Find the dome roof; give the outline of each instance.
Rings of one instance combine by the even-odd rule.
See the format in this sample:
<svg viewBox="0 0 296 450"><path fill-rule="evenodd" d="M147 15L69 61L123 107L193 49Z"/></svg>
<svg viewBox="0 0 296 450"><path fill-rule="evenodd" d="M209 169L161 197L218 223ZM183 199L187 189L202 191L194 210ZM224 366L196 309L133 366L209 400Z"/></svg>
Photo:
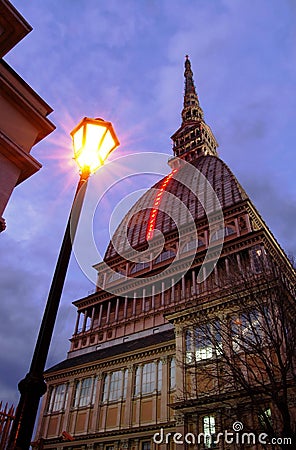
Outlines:
<svg viewBox="0 0 296 450"><path fill-rule="evenodd" d="M206 204L207 213L215 211L221 205L222 209L233 205L247 198L246 194L229 168L222 160L215 156L207 155L198 158L194 161L183 166L158 182L143 195L128 212L116 230L108 247L104 259L105 261L117 256L118 252L122 255L132 247L136 249L147 244L148 229L151 224L151 213L157 209L153 224L153 229L158 230L165 235L177 230L178 226L185 225L193 217L195 221L206 216L202 203ZM157 194L163 191L158 207L156 207ZM213 196L207 181L210 183L217 197ZM180 207L180 200L185 207ZM218 197L220 204L216 201Z"/></svg>

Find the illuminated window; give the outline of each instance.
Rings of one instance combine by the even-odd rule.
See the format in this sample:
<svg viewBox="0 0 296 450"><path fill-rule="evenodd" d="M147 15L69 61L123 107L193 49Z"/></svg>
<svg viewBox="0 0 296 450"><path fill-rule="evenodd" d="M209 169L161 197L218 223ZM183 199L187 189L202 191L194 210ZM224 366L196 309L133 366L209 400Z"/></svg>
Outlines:
<svg viewBox="0 0 296 450"><path fill-rule="evenodd" d="M210 448L212 445L212 441L214 436L216 432L215 420L215 416L210 415L208 416L203 417L203 427L204 439L204 443L207 448Z"/></svg>
<svg viewBox="0 0 296 450"><path fill-rule="evenodd" d="M214 322L208 323L201 326L197 327L193 330L186 330L186 360L187 364L191 364L196 361L200 361L204 360L209 359L220 354L222 350L222 339L219 320Z"/></svg>
<svg viewBox="0 0 296 450"><path fill-rule="evenodd" d="M262 325L262 321L259 311L253 310L251 311L247 311L243 313L232 319L231 325L232 333L233 339L232 337L233 347L234 351L236 351L253 348L257 346L262 344L264 336L264 331Z"/></svg>
<svg viewBox="0 0 296 450"><path fill-rule="evenodd" d="M255 245L250 251L250 255L252 271L255 273L261 273L263 269L264 265L266 265L266 253L264 248L259 245Z"/></svg>
<svg viewBox="0 0 296 450"><path fill-rule="evenodd" d="M258 416L259 421L262 428L267 429L267 428L272 426L272 420L271 409L269 408L267 408L260 414Z"/></svg>

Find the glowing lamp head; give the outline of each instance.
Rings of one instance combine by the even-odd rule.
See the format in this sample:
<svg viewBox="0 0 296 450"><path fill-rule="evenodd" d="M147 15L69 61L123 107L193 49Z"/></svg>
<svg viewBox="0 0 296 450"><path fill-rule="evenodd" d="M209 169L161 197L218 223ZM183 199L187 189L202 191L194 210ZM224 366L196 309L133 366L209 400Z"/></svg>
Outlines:
<svg viewBox="0 0 296 450"><path fill-rule="evenodd" d="M112 125L111 122L107 122L99 118L94 119L85 117L81 121L70 133L73 141L74 153L74 157L80 169L81 173L93 173L102 166L112 151L116 149L120 144Z"/></svg>

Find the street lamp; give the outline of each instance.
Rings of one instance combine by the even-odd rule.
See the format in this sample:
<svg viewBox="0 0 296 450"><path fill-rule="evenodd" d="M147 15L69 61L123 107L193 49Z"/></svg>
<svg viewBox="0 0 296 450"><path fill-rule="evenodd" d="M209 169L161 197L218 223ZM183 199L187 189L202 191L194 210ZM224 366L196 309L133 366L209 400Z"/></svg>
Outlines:
<svg viewBox="0 0 296 450"><path fill-rule="evenodd" d="M29 450L40 399L46 391L46 386L43 375L55 323L72 249L72 241L75 236L89 176L102 166L109 155L120 144L111 124L101 119L84 118L71 132L74 150L74 157L80 169L80 177L68 221L55 270L36 344L29 371L25 378L21 380L18 386L21 395L8 442L8 450Z"/></svg>

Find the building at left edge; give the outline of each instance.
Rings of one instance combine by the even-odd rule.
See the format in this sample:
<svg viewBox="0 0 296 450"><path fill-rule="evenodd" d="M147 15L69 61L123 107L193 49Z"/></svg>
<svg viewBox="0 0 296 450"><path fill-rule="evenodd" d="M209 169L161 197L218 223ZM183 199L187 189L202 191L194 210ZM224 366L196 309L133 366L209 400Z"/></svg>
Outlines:
<svg viewBox="0 0 296 450"><path fill-rule="evenodd" d="M53 110L5 61L3 57L30 32L32 28L10 2L6 0L0 0L0 128L0 232L4 230L6 226L3 214L14 188L38 171L42 166L30 153L33 146L39 142L54 130L55 126L47 117Z"/></svg>
<svg viewBox="0 0 296 450"><path fill-rule="evenodd" d="M295 272L289 260L237 179L217 153L218 144L211 129L205 121L193 79L189 57L185 61L185 86L181 125L173 135L173 156L169 160L170 172L143 195L122 220L108 247L103 261L94 266L98 273L96 292L74 302L77 316L68 357L44 372L48 390L42 403L34 448L52 450L165 450L214 448L224 450L240 449L259 450L266 448L257 440L260 434L291 438L296 421L296 373ZM249 442L230 444L221 438L225 432L242 431L242 424Z"/></svg>

